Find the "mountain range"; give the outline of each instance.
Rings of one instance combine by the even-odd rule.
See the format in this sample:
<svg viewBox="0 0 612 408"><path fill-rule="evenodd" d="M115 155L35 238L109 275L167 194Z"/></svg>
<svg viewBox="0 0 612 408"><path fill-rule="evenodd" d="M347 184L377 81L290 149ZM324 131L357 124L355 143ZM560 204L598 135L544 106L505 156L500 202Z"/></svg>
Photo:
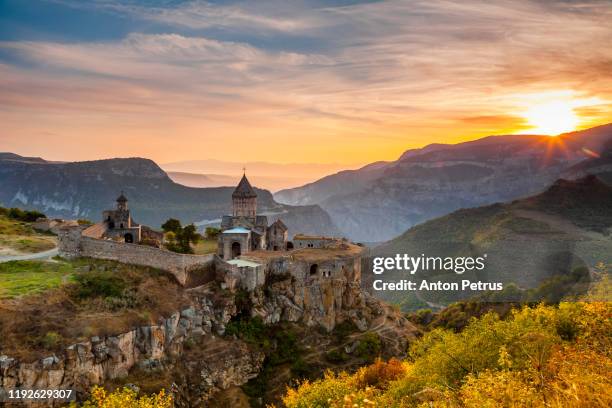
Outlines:
<svg viewBox="0 0 612 408"><path fill-rule="evenodd" d="M248 162L226 161L211 159L182 161L162 164L159 166L166 171L172 179L180 183L194 187L211 187L235 185L242 175L242 169L246 168L251 183L265 189L273 191L299 186L341 170L359 167L345 164L333 163L277 163L260 161Z"/></svg>
<svg viewBox="0 0 612 408"><path fill-rule="evenodd" d="M394 238L414 225L461 208L475 207L498 202L503 202L539 193L560 177L570 175L577 177L592 172L611 172L604 158L600 157L612 138L612 123L586 130L568 133L553 137L537 135L516 135L494 136L457 144L432 144L420 149L407 150L398 160L391 162L376 162L356 170L342 171L298 188L282 190L274 194L276 201L292 205L319 205L328 212L343 234L356 241L365 242L381 242Z"/></svg>
<svg viewBox="0 0 612 408"><path fill-rule="evenodd" d="M141 158L126 158L66 163L48 162L41 158L24 157L11 153L0 153L0 206L40 210L49 216L67 218L84 218L97 221L105 209L114 208L116 198L123 190L129 200L129 204L135 221L158 228L169 217L177 218L186 223L194 222L201 226L218 224L222 215L231 213L231 195L234 187L200 188L188 187L175 182L153 161ZM256 189L258 196L259 211L268 216L271 222L280 217L288 227L290 234L299 233L329 235L341 235L326 212L316 205L295 206L276 203L268 190Z"/></svg>
<svg viewBox="0 0 612 408"><path fill-rule="evenodd" d="M411 256L452 257L474 257L486 255L485 269L481 271L469 271L459 275L451 271L418 271L414 276L403 271L393 270L381 275L366 277L366 282L381 278L387 281L415 278L451 282L465 279L475 281L512 283L523 289L533 288L557 276L568 277L577 268L584 267L591 271L599 264L612 264L612 187L593 174L576 180L558 180L540 194L506 203L460 210L415 226L399 236L371 250L371 257L385 257L405 253ZM407 309L423 307L425 302L444 304L474 295L468 292L422 292L417 295L411 293L388 291L380 291L375 294L388 301L403 304Z"/></svg>

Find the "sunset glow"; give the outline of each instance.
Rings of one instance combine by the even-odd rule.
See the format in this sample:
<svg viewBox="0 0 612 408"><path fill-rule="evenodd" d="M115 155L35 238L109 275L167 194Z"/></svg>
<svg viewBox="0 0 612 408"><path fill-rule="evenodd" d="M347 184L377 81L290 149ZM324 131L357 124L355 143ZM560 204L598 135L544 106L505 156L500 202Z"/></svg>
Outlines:
<svg viewBox="0 0 612 408"><path fill-rule="evenodd" d="M497 134L540 133L550 135L612 122L612 77L609 63L612 59L612 8L605 2L587 0L580 2L523 0L519 1L371 1L235 2L106 0L93 2L66 0L60 2L11 0L0 3L0 150L27 155L45 155L50 160L84 160L123 156L144 156L161 163L212 158L230 162L323 163L356 166L380 160L396 160L405 150L433 143L455 143Z"/></svg>
<svg viewBox="0 0 612 408"><path fill-rule="evenodd" d="M534 127L529 131L538 134L543 134L551 136L555 136L562 133L575 130L580 121L574 110L569 104L562 102L552 102L547 104L534 106L527 111L524 115L529 125Z"/></svg>

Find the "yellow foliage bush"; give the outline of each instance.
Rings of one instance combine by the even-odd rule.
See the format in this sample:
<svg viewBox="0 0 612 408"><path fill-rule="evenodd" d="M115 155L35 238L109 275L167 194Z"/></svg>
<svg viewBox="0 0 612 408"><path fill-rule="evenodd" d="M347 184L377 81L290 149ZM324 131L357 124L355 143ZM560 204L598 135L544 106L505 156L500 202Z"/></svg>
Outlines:
<svg viewBox="0 0 612 408"><path fill-rule="evenodd" d="M103 388L95 386L92 390L90 399L79 406L75 403L70 404L70 408L160 408L171 408L173 405L172 397L166 394L164 390L152 395L139 397L135 391L127 388L119 389L110 393Z"/></svg>
<svg viewBox="0 0 612 408"><path fill-rule="evenodd" d="M575 302L549 306L526 307L515 311L504 321L492 313L473 319L461 333L455 333L440 329L433 330L411 345L408 361L391 360L385 363L379 360L351 375L327 373L323 379L313 382L305 382L287 392L284 401L288 408L325 407L335 408L354 407L434 407L444 408L467 407L570 407L583 408L612 406L612 303L600 302Z"/></svg>

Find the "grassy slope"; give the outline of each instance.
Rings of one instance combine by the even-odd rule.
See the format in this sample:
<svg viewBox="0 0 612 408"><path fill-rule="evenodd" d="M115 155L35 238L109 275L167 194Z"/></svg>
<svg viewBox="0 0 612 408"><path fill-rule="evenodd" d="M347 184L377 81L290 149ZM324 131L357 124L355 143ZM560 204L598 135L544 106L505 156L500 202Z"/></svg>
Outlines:
<svg viewBox="0 0 612 408"><path fill-rule="evenodd" d="M198 242L193 248L196 255L204 255L217 253L216 252L218 248L218 244L217 240L204 239Z"/></svg>
<svg viewBox="0 0 612 408"><path fill-rule="evenodd" d="M41 293L46 290L58 287L62 284L72 280L74 271L73 264L61 262L56 263L33 261L11 261L13 262L0 263L0 299L6 299L31 294Z"/></svg>
<svg viewBox="0 0 612 408"><path fill-rule="evenodd" d="M3 252L11 253L15 252L32 253L44 251L55 247L55 240L52 236L39 233L35 231L29 223L12 220L1 214L0 215L0 255Z"/></svg>
<svg viewBox="0 0 612 408"><path fill-rule="evenodd" d="M123 333L135 326L155 322L161 316L165 317L189 303L180 287L173 278L164 272L149 268L91 259L80 259L72 261L43 262L37 261L19 261L0 264L0 290L3 297L0 301L0 335L4 339L0 344L0 353L28 360L41 357L60 350L69 345L93 336Z"/></svg>

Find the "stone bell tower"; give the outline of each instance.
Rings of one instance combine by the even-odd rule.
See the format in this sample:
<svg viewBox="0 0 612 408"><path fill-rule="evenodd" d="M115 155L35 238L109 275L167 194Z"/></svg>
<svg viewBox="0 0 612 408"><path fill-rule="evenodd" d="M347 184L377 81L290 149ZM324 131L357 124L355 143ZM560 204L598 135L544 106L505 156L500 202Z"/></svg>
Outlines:
<svg viewBox="0 0 612 408"><path fill-rule="evenodd" d="M252 187L245 174L243 176L232 194L233 217L238 217L255 218L257 213L257 195Z"/></svg>
<svg viewBox="0 0 612 408"><path fill-rule="evenodd" d="M122 211L127 211L128 209L128 201L123 192L123 190L120 195L116 200L117 204L117 210Z"/></svg>

